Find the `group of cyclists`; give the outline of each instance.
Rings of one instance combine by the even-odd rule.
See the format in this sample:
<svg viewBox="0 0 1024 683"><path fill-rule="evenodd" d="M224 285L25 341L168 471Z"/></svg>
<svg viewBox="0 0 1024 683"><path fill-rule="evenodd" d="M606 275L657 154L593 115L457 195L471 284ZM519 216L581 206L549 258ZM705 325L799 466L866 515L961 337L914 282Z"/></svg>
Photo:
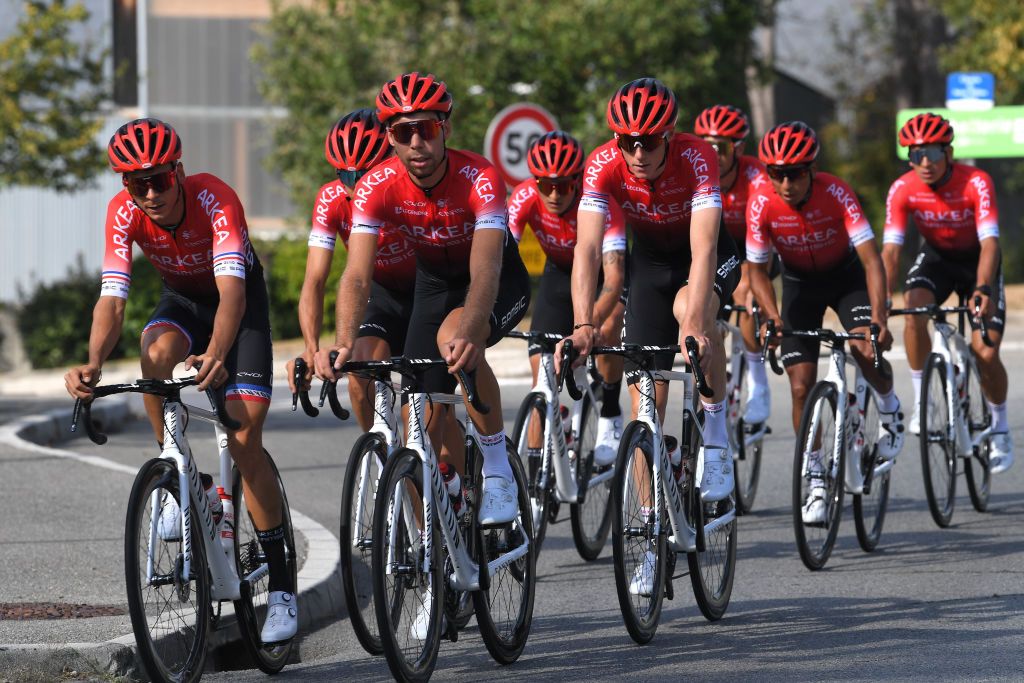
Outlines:
<svg viewBox="0 0 1024 683"><path fill-rule="evenodd" d="M909 217L924 241L902 288L909 307L941 302L953 292L975 295L993 345L982 345L976 321L972 341L993 418L992 473L1004 472L1014 461L1006 414L1007 374L997 353L1006 319L995 193L987 173L953 160L952 126L938 114L919 114L899 130L899 144L908 148L910 168L889 191L882 251L852 187L815 166L820 147L816 132L799 120L775 125L759 140L756 157L745 153L750 127L744 112L727 104L708 107L696 118L692 133L677 132L679 102L670 88L655 78L634 79L614 92L606 106L611 138L588 154L567 131L549 132L530 145L527 159L531 177L508 193L499 172L477 153L447 147L455 101L444 82L431 75L405 73L383 85L373 107L344 114L328 132L324 155L338 176L319 190L314 206L305 276L298 311L309 383L313 375L336 382L347 360L442 358L449 368L426 373L420 391L449 392L460 369L472 373L482 403L500 407L502 394L485 352L522 321L531 303L530 280L517 244L529 224L548 259L533 304L531 329L566 336L581 363L597 344L672 345L693 336L713 394L703 399L701 498L710 503L730 497L734 481L725 406L726 353L715 322L726 303L761 307L761 329L748 313L741 320L748 372L745 420L761 424L770 417L770 397L760 338L781 344L781 358L790 380L794 429L817 374L818 341L772 335L771 330L819 328L829 307L850 333L877 325L880 349L893 343L886 323ZM170 124L147 117L120 126L107 146L111 168L122 175L124 188L108 205L101 292L93 314L88 360L64 376L69 394L87 400L122 329L134 244L160 272L164 291L141 337L142 376L167 380L178 363L197 368L200 391L212 386L226 392L228 411L243 426L229 435L229 449L242 474L249 511L269 566L270 596L262 642L284 642L296 635L299 610L284 559L280 494L261 442L271 395L271 336L264 270L251 244L242 205L233 189L211 174L185 175L181 140ZM501 411L481 412L466 404L483 452L479 524L505 524L520 514ZM620 387L625 376L635 418L639 403L636 366L610 355L598 357L600 414L594 460L599 466L614 463L623 429ZM903 409L886 362L876 369L871 345L853 341L851 351L880 402L879 456L894 459L904 443ZM428 407L430 438L449 467L464 475L462 432L451 409ZM904 336L914 389L909 432L919 426L921 372L930 350L926 316L910 316ZM339 237L349 252L337 294L335 335L321 344L326 283ZM372 424L372 387L353 376L347 386L361 428ZM813 484L802 511L805 524L823 519L825 487ZM145 397L156 440L165 438L159 398ZM644 591L654 569L641 564L630 590ZM656 384L656 405L663 419L668 397L667 383ZM674 354L663 353L656 366L669 370ZM536 379L539 349L530 348L531 368ZM781 309L772 279L781 275Z"/></svg>

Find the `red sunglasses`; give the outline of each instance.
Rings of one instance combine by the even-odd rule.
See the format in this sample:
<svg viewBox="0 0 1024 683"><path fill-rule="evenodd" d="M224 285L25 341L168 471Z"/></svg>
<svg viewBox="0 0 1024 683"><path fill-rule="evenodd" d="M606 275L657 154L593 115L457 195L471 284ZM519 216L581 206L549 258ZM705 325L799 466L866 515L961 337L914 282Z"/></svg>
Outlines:
<svg viewBox="0 0 1024 683"><path fill-rule="evenodd" d="M176 186L177 182L176 170L177 166L175 163L169 170L159 173L147 176L137 176L131 177L126 174L121 175L123 184L133 196L145 197L151 187L158 194L163 193Z"/></svg>
<svg viewBox="0 0 1024 683"><path fill-rule="evenodd" d="M387 128L392 135L397 143L405 145L410 143L414 135L419 135L423 141L429 141L435 139L439 133L442 127L444 122L440 120L419 120L395 124Z"/></svg>
<svg viewBox="0 0 1024 683"><path fill-rule="evenodd" d="M566 195L573 191L577 181L578 176L560 178L553 179L543 178L535 178L538 189L542 195L550 196L553 191L557 191L559 195Z"/></svg>
<svg viewBox="0 0 1024 683"><path fill-rule="evenodd" d="M638 147L648 152L658 149L665 140L664 134L652 134L633 136L617 135L617 144L620 149L632 153Z"/></svg>

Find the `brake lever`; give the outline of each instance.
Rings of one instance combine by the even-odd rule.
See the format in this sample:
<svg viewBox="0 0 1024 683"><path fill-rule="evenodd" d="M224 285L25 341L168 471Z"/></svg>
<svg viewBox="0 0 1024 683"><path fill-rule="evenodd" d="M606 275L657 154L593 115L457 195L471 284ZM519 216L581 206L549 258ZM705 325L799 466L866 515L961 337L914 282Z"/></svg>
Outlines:
<svg viewBox="0 0 1024 683"><path fill-rule="evenodd" d="M699 393L706 398L710 398L714 395L712 388L708 386L699 362L699 347L695 338L689 336L683 341L685 346L692 373L694 377L696 387Z"/></svg>
<svg viewBox="0 0 1024 683"><path fill-rule="evenodd" d="M981 311L981 299L979 296L975 296L974 300L976 320L979 322L980 333L983 343L988 347L994 347L994 343L990 338L988 334L987 324Z"/></svg>
<svg viewBox="0 0 1024 683"><path fill-rule="evenodd" d="M763 363L766 357L774 374L779 375L783 375L783 369L779 366L775 349L770 346L770 339L775 336L776 328L773 320L769 320L766 324L766 328L761 353Z"/></svg>
<svg viewBox="0 0 1024 683"><path fill-rule="evenodd" d="M303 357L297 357L294 364L293 379L293 383L297 387L297 391L292 394L292 411L296 411L297 403L301 399L303 410L309 417L317 417L320 413L312 404L308 395L308 390L302 388L305 383L305 377L308 366Z"/></svg>
<svg viewBox="0 0 1024 683"><path fill-rule="evenodd" d="M103 445L107 442L108 437L97 429L91 417L91 402L78 398L75 402L70 429L72 433L76 433L79 420L84 419L85 432L92 442L98 445Z"/></svg>
<svg viewBox="0 0 1024 683"><path fill-rule="evenodd" d="M566 339L563 343L562 350L559 375L557 379L557 388L559 393L564 385L573 400L581 400L583 395L581 390L577 384L571 366L574 359L573 350L573 345L570 339Z"/></svg>

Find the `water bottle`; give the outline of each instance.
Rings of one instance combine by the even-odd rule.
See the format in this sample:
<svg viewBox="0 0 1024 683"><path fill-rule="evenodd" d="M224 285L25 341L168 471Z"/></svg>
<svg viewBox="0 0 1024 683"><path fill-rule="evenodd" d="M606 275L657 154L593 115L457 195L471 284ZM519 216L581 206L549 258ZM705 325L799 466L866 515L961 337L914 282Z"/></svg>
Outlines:
<svg viewBox="0 0 1024 683"><path fill-rule="evenodd" d="M670 435L665 435L665 447L668 452L673 475L676 480L681 486L685 480L684 471L681 456L681 451L677 438Z"/></svg>
<svg viewBox="0 0 1024 683"><path fill-rule="evenodd" d="M201 479L208 501L213 520L215 526L219 525L223 517L223 506L221 500L222 487L214 487L212 476L205 474L201 474Z"/></svg>
<svg viewBox="0 0 1024 683"><path fill-rule="evenodd" d="M234 550L234 528L235 524L234 515L234 510L232 496L226 492L222 487L217 487L218 498L221 502L223 512L221 522L218 527L219 528L221 544L226 554L230 557Z"/></svg>
<svg viewBox="0 0 1024 683"><path fill-rule="evenodd" d="M572 445L572 426L570 416L570 411L568 407L564 405L560 405L560 412L566 445Z"/></svg>
<svg viewBox="0 0 1024 683"><path fill-rule="evenodd" d="M456 470L449 463L443 462L439 464L439 466L442 478L445 483L448 494L454 511L457 517L461 517L464 509L465 496L461 484L461 480Z"/></svg>

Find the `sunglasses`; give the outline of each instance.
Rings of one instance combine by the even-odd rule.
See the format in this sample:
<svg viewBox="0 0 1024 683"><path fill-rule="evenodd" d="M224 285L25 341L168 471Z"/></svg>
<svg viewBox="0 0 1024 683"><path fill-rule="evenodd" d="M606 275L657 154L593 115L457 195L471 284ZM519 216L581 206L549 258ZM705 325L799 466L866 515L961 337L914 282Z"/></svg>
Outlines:
<svg viewBox="0 0 1024 683"><path fill-rule="evenodd" d="M337 175L341 183L350 189L369 171L368 170L351 171L343 170L337 170Z"/></svg>
<svg viewBox="0 0 1024 683"><path fill-rule="evenodd" d="M392 125L387 128L392 135L397 143L405 145L410 143L414 135L419 135L422 140L427 141L435 139L439 133L444 123L442 120L416 120Z"/></svg>
<svg viewBox="0 0 1024 683"><path fill-rule="evenodd" d="M139 176L131 177L126 174L122 176L122 181L124 185L132 195L142 197L146 196L150 188L158 194L163 193L176 186L177 182L176 170L177 166L175 163L170 169L164 172L146 176Z"/></svg>
<svg viewBox="0 0 1024 683"><path fill-rule="evenodd" d="M926 159L931 163L936 163L945 157L945 147L940 145L929 145L927 146L917 147L909 150L908 155L910 163L915 165L919 165Z"/></svg>
<svg viewBox="0 0 1024 683"><path fill-rule="evenodd" d="M621 150L633 153L637 147L641 148L645 151L650 152L659 148L666 138L663 134L653 134L633 136L624 136L616 134L617 144Z"/></svg>
<svg viewBox="0 0 1024 683"><path fill-rule="evenodd" d="M577 182L578 176L567 177L554 179L542 178L536 178L537 187L542 195L550 196L554 190L560 195L565 195L570 193L574 188Z"/></svg>
<svg viewBox="0 0 1024 683"><path fill-rule="evenodd" d="M704 139L714 149L717 154L722 155L730 152L734 149L736 142L729 140L718 140Z"/></svg>
<svg viewBox="0 0 1024 683"><path fill-rule="evenodd" d="M811 168L807 165L798 165L796 166L768 166L766 169L767 174L772 180L780 182L786 179L793 181L801 179L805 177L809 172Z"/></svg>

